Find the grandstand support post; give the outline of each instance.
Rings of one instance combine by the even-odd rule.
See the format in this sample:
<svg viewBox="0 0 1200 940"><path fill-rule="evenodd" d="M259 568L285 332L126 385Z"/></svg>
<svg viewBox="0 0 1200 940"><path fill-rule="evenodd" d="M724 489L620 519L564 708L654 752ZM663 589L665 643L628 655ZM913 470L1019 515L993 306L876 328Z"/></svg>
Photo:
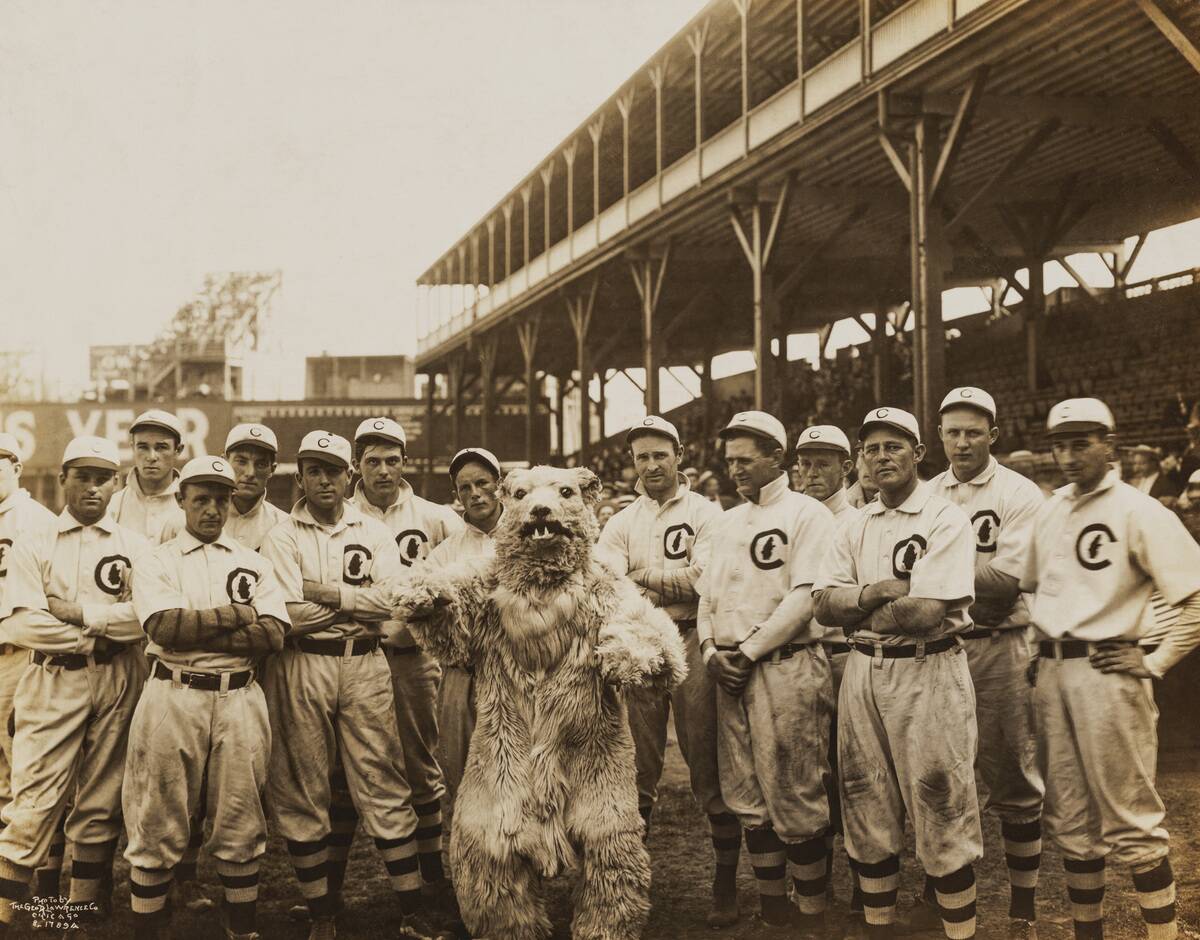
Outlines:
<svg viewBox="0 0 1200 940"><path fill-rule="evenodd" d="M694 147L697 157L697 183L703 182L703 151L702 147L704 131L703 110L703 55L708 33L708 20L706 19L688 34L687 41L693 55L694 113Z"/></svg>
<svg viewBox="0 0 1200 940"><path fill-rule="evenodd" d="M597 244L600 240L600 145L604 124L604 117L603 112L596 121L588 125L588 131L592 144L592 205L593 215L592 222L594 227Z"/></svg>
<svg viewBox="0 0 1200 940"><path fill-rule="evenodd" d="M589 361L590 353L588 342L590 327L599 280L598 275L592 275L589 286L575 294L566 296L569 319L576 339L576 366L579 374L580 426L580 444L578 466L586 465L590 440L590 391L591 368Z"/></svg>
<svg viewBox="0 0 1200 940"><path fill-rule="evenodd" d="M426 472L422 482L422 496L426 496L429 482L434 474L435 434L435 397L437 373L431 371L427 373L426 396L425 427L424 431L426 454Z"/></svg>
<svg viewBox="0 0 1200 940"><path fill-rule="evenodd" d="M530 228L530 205L533 189L532 183L528 183L521 188L520 193L523 209L523 250L522 263L525 274L525 286L528 287L531 243Z"/></svg>
<svg viewBox="0 0 1200 940"><path fill-rule="evenodd" d="M545 253L549 253L551 245L551 186L554 174L555 162L551 159L540 171L540 176L543 183L543 249Z"/></svg>
<svg viewBox="0 0 1200 940"><path fill-rule="evenodd" d="M505 239L504 252L504 267L505 281L511 276L512 270L512 216L514 209L513 200L509 200L502 205L504 220Z"/></svg>
<svg viewBox="0 0 1200 940"><path fill-rule="evenodd" d="M447 368L450 394L452 406L451 419L451 434L452 452L457 452L461 447L462 418L464 365L463 355L460 351L451 355L447 362Z"/></svg>
<svg viewBox="0 0 1200 940"><path fill-rule="evenodd" d="M890 359L887 334L888 316L886 305L880 302L876 315L871 343L873 363L873 393L875 402L883 402L890 399Z"/></svg>
<svg viewBox="0 0 1200 940"><path fill-rule="evenodd" d="M703 420L702 429L706 446L712 437L714 432L713 424L714 410L714 391L712 371L712 365L714 353L711 341L706 346L702 365L700 391L703 404Z"/></svg>
<svg viewBox="0 0 1200 940"><path fill-rule="evenodd" d="M524 364L525 402L526 409L525 418L525 449L526 459L532 467L535 460L534 447L535 413L537 403L535 363L541 317L541 310L533 312L526 320L517 324L517 334Z"/></svg>
<svg viewBox="0 0 1200 940"><path fill-rule="evenodd" d="M573 233L574 235L574 165L578 149L578 139L574 139L563 149L563 158L566 166L567 180L567 198L566 205L567 233L569 256L572 261L575 255Z"/></svg>
<svg viewBox="0 0 1200 940"><path fill-rule="evenodd" d="M631 84L627 90L618 96L616 102L622 121L622 191L626 223L629 219L629 208L628 199L630 188L630 117L635 96L635 89Z"/></svg>
<svg viewBox="0 0 1200 940"><path fill-rule="evenodd" d="M565 457L564 439L565 431L565 398L567 391L568 378L564 375L559 375L555 377L556 391L556 404L555 415L557 438L557 451L560 458Z"/></svg>
<svg viewBox="0 0 1200 940"><path fill-rule="evenodd" d="M488 255L487 262L489 292L494 290L496 282L495 257L495 239L496 219L494 214L488 217L486 225L487 229L487 249Z"/></svg>
<svg viewBox="0 0 1200 940"><path fill-rule="evenodd" d="M730 195L730 222L751 269L754 328L754 351L756 362L755 387L755 408L765 410L773 406L777 390L774 380L771 344L775 329L771 319L777 312L772 282L764 277L786 211L791 184L791 175L785 177L777 191L770 195L764 190L734 190ZM764 208L771 211L769 220L764 219Z"/></svg>
<svg viewBox="0 0 1200 940"><path fill-rule="evenodd" d="M630 272L642 304L642 340L645 381L644 401L647 414L658 414L660 408L659 355L662 340L655 323L655 316L670 255L670 240L658 246L648 246L645 250L628 254Z"/></svg>
<svg viewBox="0 0 1200 940"><path fill-rule="evenodd" d="M1045 313L1044 264L1043 259L1035 257L1029 260L1029 288L1023 305L1024 313L1024 326L1026 345L1026 361L1027 387L1029 391L1038 391L1041 368L1041 337Z"/></svg>
<svg viewBox="0 0 1200 940"><path fill-rule="evenodd" d="M495 387L494 374L498 341L498 334L493 333L485 336L479 341L478 356L480 365L481 399L480 437L481 447L490 448L491 427L495 403Z"/></svg>
<svg viewBox="0 0 1200 940"><path fill-rule="evenodd" d="M925 440L936 440L938 405L943 392L945 341L942 314L942 292L947 253L941 214L932 204L932 185L934 181L940 119L935 115L921 114L915 122L913 140L910 147L911 265L912 298L915 319L914 402L917 418Z"/></svg>
<svg viewBox="0 0 1200 940"><path fill-rule="evenodd" d="M598 385L597 415L598 425L598 440L603 441L606 437L606 401L607 367L600 365L597 371Z"/></svg>

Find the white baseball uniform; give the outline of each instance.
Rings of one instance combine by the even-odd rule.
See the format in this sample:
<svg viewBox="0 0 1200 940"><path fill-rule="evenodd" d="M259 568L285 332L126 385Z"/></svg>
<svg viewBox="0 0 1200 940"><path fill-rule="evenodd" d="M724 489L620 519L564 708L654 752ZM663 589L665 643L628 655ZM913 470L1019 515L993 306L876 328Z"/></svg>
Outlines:
<svg viewBox="0 0 1200 940"><path fill-rule="evenodd" d="M149 495L142 490L136 468L126 476L125 486L114 494L109 504L108 515L121 525L139 534L156 545L161 540L165 527L171 523L175 532L182 531L186 525L184 515L176 500L179 485L177 472L173 472L173 478L166 490L159 494Z"/></svg>
<svg viewBox="0 0 1200 940"><path fill-rule="evenodd" d="M229 504L229 513L223 532L226 537L232 538L248 549L258 551L261 547L269 531L276 525L288 518L288 514L267 500L264 494L246 514L240 513L232 500ZM170 520L165 524L159 539L164 543L175 537L184 528L182 524Z"/></svg>

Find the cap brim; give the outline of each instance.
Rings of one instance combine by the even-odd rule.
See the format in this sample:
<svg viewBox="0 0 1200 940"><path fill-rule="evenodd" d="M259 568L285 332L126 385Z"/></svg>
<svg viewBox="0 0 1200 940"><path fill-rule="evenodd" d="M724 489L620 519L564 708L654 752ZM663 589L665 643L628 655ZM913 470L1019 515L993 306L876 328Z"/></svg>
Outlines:
<svg viewBox="0 0 1200 940"><path fill-rule="evenodd" d="M1105 433L1112 433L1114 429L1097 422L1077 421L1075 422L1066 422L1057 426L1052 429L1048 429L1047 434L1052 436L1075 433L1097 431L1101 431Z"/></svg>
<svg viewBox="0 0 1200 940"><path fill-rule="evenodd" d="M70 468L90 468L108 470L116 472L120 466L102 458L91 456L83 456L64 463L62 466L63 470Z"/></svg>
<svg viewBox="0 0 1200 940"><path fill-rule="evenodd" d="M278 448L261 439L249 438L228 442L224 450L227 453L239 447L243 447L247 446L254 447L264 450L274 455L278 455Z"/></svg>
<svg viewBox="0 0 1200 940"><path fill-rule="evenodd" d="M19 462L21 461L20 455L13 451L4 448L0 448L0 458L9 457Z"/></svg>
<svg viewBox="0 0 1200 940"><path fill-rule="evenodd" d="M156 430L168 433L180 440L183 438L180 430L163 423L155 421L142 421L130 427L129 433L132 434L140 430Z"/></svg>
<svg viewBox="0 0 1200 940"><path fill-rule="evenodd" d="M798 444L795 448L797 452L808 450L819 450L832 451L848 455L850 454L849 448L843 448L840 444L824 441L809 441Z"/></svg>
<svg viewBox="0 0 1200 940"><path fill-rule="evenodd" d="M343 458L325 451L302 451L297 454L297 462L304 458L309 458L317 460L323 463L329 464L343 468L349 468L349 463Z"/></svg>
<svg viewBox="0 0 1200 940"><path fill-rule="evenodd" d="M483 455L476 452L468 452L457 457L451 461L448 469L449 475L453 478L462 467L468 463L472 462L481 464L492 470L499 478L502 474L502 470Z"/></svg>
<svg viewBox="0 0 1200 940"><path fill-rule="evenodd" d="M740 435L750 435L768 441L786 451L786 444L781 443L774 435L759 429L742 425L743 426L726 427L720 430L717 435L719 439L724 440L730 437Z"/></svg>
<svg viewBox="0 0 1200 940"><path fill-rule="evenodd" d="M920 436L916 434L909 428L901 424L881 419L877 419L872 421L865 423L860 427L858 434L858 439L861 443L869 431L874 428L883 427L898 431L918 444L922 443Z"/></svg>
<svg viewBox="0 0 1200 940"><path fill-rule="evenodd" d="M626 435L626 444L630 443L637 437L643 435L653 435L662 437L679 445L680 441L678 437L672 435L664 429L652 427L637 427L629 430Z"/></svg>
<svg viewBox="0 0 1200 940"><path fill-rule="evenodd" d="M356 443L366 438L372 438L381 440L405 448L407 445L406 441L388 433L372 430L373 431L363 433L355 438Z"/></svg>
<svg viewBox="0 0 1200 940"><path fill-rule="evenodd" d="M939 416L952 409L957 408L969 408L982 413L989 417L993 422L997 419L995 411L981 404L965 400L955 400L944 404L939 411Z"/></svg>
<svg viewBox="0 0 1200 940"><path fill-rule="evenodd" d="M230 480L226 477L217 475L207 475L203 474L186 478L180 480L180 486L189 484L208 483L220 485L232 489L236 488L236 482Z"/></svg>

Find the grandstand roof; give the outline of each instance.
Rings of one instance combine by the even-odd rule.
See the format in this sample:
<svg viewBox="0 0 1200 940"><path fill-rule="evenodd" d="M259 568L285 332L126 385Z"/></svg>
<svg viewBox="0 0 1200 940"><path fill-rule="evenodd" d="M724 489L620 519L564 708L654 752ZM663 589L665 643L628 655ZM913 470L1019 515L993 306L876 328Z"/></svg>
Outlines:
<svg viewBox="0 0 1200 940"><path fill-rule="evenodd" d="M915 109L941 114L947 132L972 81L978 88L942 206L953 263L946 286L1008 276L1036 250L1044 257L1116 244L1126 237L1200 215L1200 54L1188 55L1187 37L1200 36L1200 5L1173 0L755 0L713 0L420 277L419 285L467 284L467 305L459 314L433 300L417 363L422 371L445 371L446 359L480 334L511 325L526 311L542 310L539 370L564 375L574 367L574 338L562 293L597 275L595 316L608 369L642 364L641 303L626 258L669 247L657 318L669 334L661 364L691 363L753 342L750 269L730 223L730 206L748 190L769 197L789 182L770 266L789 333L909 298L909 196L880 141L880 119L899 120ZM496 350L496 374L522 372L521 348L508 330ZM511 226L509 276L505 278L505 218ZM700 96L695 93L696 48L702 48ZM703 145L695 147L699 96ZM599 217L592 212L594 185L599 190Z"/></svg>

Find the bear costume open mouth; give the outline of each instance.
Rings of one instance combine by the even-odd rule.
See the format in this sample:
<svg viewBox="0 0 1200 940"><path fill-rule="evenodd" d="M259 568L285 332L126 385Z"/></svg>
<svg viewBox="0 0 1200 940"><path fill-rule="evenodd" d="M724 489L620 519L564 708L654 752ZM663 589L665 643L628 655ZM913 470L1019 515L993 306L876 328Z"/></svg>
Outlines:
<svg viewBox="0 0 1200 940"><path fill-rule="evenodd" d="M522 537L536 541L550 540L557 536L572 538L572 532L556 520L539 520L527 522L521 526L520 533Z"/></svg>

